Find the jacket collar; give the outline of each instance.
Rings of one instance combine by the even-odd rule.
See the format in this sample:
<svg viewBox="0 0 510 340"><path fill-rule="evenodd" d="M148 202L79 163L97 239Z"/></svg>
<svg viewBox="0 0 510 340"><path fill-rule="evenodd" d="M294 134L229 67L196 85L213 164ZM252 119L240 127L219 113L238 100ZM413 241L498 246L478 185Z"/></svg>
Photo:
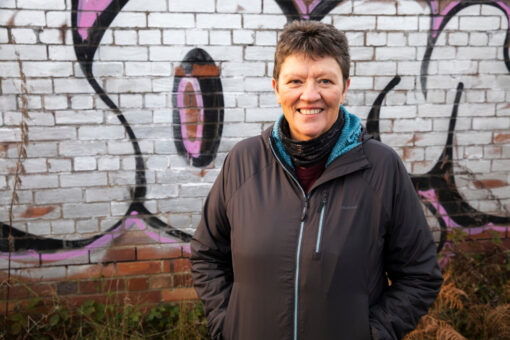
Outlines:
<svg viewBox="0 0 510 340"><path fill-rule="evenodd" d="M358 117L350 113L341 104L339 114L343 114L344 120L344 124L341 135L332 150L326 164L326 168L336 159L361 144L359 137L362 130L360 120ZM278 152L289 168L294 169L290 156L286 151L280 136L279 126L284 118L283 113L275 123L271 132L271 136L273 137Z"/></svg>
<svg viewBox="0 0 510 340"><path fill-rule="evenodd" d="M311 189L325 182L338 177L343 176L361 169L368 168L370 164L363 150L362 143L371 138L370 135L365 134L358 117L350 113L341 105L340 111L344 116L345 123L340 137L333 148L326 164L326 168L324 172L316 182ZM277 120L274 125L263 132L262 136L265 142L269 144L268 147L274 150L274 154L289 171L294 172L294 167L290 157L285 150L279 135L279 125L283 118L283 113Z"/></svg>

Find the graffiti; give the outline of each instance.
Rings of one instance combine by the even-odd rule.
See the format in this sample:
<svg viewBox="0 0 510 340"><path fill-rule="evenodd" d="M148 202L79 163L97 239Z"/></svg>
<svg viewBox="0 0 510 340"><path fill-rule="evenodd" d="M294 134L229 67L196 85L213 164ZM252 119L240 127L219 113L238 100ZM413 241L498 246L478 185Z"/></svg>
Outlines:
<svg viewBox="0 0 510 340"><path fill-rule="evenodd" d="M191 160L191 164L196 167L204 167L210 164L214 158L220 142L223 125L223 109L224 105L221 82L219 78L219 70L210 56L204 50L196 48L187 53L182 63L175 72L175 77L173 90L174 124L174 139L178 152Z"/></svg>
<svg viewBox="0 0 510 340"><path fill-rule="evenodd" d="M85 239L71 240L38 236L13 228L15 254L12 259L19 261L56 261L81 255L93 248L106 247L127 230L134 229L142 231L151 239L164 243L188 242L191 236L164 222L149 211L144 202L147 196L147 172L140 146L140 142L121 109L105 90L93 72L94 59L106 31L129 0L73 0L71 15L72 35L76 57L89 85L112 112L123 128L130 142L135 162L135 184L131 191L130 204L123 216L103 232ZM171 96L172 104L172 138L178 153L194 167L205 168L210 166L216 156L222 136L224 116L224 101L220 70L213 59L203 48L192 48L175 69ZM424 205L436 218L441 230L439 248L443 248L449 228L468 228L474 234L489 228L508 231L510 217L484 213L470 205L459 190L454 168L455 129L458 119L459 107L467 86L462 82L458 82L450 113L446 141L439 156L430 170L422 174L412 174L411 178ZM446 26L461 10L473 5L490 5L504 12L508 20L510 16L510 0L430 0L431 18L430 28L420 65L419 81L423 95L427 98L427 81L431 68L431 58L441 35ZM275 0L288 20L321 20L343 0ZM366 123L367 131L381 141L380 124L386 98L397 90L403 79L397 74L386 85L373 102ZM19 217L36 217L48 214L56 209L52 206L27 208ZM2 238L0 245L1 257L5 258L9 247L7 241L9 226L2 223ZM506 185L500 180L473 180L474 185L478 188ZM507 47L510 43L507 33L503 46L503 62L510 71L510 59ZM508 135L499 134L493 140L500 143L510 140ZM62 38L65 42L65 26L62 26Z"/></svg>
<svg viewBox="0 0 510 340"><path fill-rule="evenodd" d="M280 7L285 15L286 15L289 22L296 20L315 20L319 21L341 2L344 0L291 0L293 1L285 0L276 0L276 2Z"/></svg>
<svg viewBox="0 0 510 340"><path fill-rule="evenodd" d="M459 81L457 88L449 122L447 139L442 152L433 167L427 172L420 175L412 174L411 178L423 203L437 219L441 230L441 234L438 246L438 250L442 249L446 242L446 238L449 228L468 228L471 234L477 234L489 229L505 232L509 230L510 216L501 216L483 213L472 207L459 192L457 186L453 168L454 164L453 156L455 128L459 105L464 88L464 84ZM508 19L510 15L508 1L461 1L457 0L447 1L431 0L429 4L431 9L431 25L426 49L421 64L420 80L422 93L427 99L427 78L431 57L440 34L450 20L461 10L470 6L484 4L493 6L502 10ZM367 118L367 129L376 139L381 140L379 128L380 111L384 98L400 83L400 77L396 75L386 86L374 102ZM503 47L504 61L508 70L510 71L510 59L508 53L509 34L507 33ZM487 188L487 186L474 179L475 186ZM495 225L508 225L499 227Z"/></svg>

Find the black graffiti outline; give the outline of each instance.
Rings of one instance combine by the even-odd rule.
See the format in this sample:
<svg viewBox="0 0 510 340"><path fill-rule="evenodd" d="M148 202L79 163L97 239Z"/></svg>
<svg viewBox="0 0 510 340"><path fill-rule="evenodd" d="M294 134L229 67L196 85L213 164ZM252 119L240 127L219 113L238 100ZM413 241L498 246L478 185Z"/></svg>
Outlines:
<svg viewBox="0 0 510 340"><path fill-rule="evenodd" d="M456 94L449 122L447 140L441 154L432 169L421 175L410 174L411 179L417 191L434 189L438 197L439 204L443 206L449 218L464 228L473 228L483 226L490 223L497 224L510 223L510 217L487 214L474 209L461 195L456 187L453 166L453 149L456 119L458 112L458 107L464 87L463 83L459 82L457 87ZM448 12L437 31L437 36L433 38L433 22L431 22L431 28L427 42L427 46L421 66L420 79L423 93L426 99L426 79L430 59L435 44L441 32L451 18L461 10L469 6L482 4L496 7L502 10L508 18L506 11L496 3L488 3L482 0L460 3ZM380 93L374 102L367 118L367 132L373 135L375 139L380 140L379 122L380 108L386 95L400 82L400 76L395 76ZM447 225L430 202L422 200L425 205L436 218L440 226L441 234L437 249L441 250L446 242L447 232ZM510 72L510 61L508 48L510 40L510 25L504 41L504 60L506 67Z"/></svg>
<svg viewBox="0 0 510 340"><path fill-rule="evenodd" d="M193 76L193 66L211 66L216 67L213 59L206 51L200 48L192 48L185 56L179 67L186 73L182 76L175 75L174 80L172 99L173 104L174 140L178 153L182 156L190 159L193 166L198 167L206 167L214 160L219 146L222 134L224 117L224 102L222 85L219 76L219 69L217 76L208 75L200 76L202 75ZM181 79L191 77L196 79L199 85L199 89L200 93L195 93L196 96L200 96L203 101L203 122L201 122L203 130L200 143L200 150L198 158L189 153L184 144L184 138L182 135L182 124L179 111L178 98L179 94L178 89Z"/></svg>
<svg viewBox="0 0 510 340"><path fill-rule="evenodd" d="M319 21L323 18L334 8L345 0L321 0L309 15L309 19L305 19L298 11L295 6L294 2L291 0L274 0L279 6L281 8L289 23L296 20L314 20Z"/></svg>
<svg viewBox="0 0 510 340"><path fill-rule="evenodd" d="M151 213L144 205L142 201L146 194L146 187L145 166L137 139L129 124L120 110L96 80L92 70L94 56L104 34L117 15L129 0L113 0L98 17L88 32L87 40L83 40L78 31L77 19L79 0L72 0L72 8L71 17L74 48L80 66L88 82L102 100L116 115L126 132L133 147L136 165L135 169L135 187L132 193L131 203L123 217L109 228L103 232L89 238L74 240L67 240L35 235L22 231L12 227L13 245L12 250L9 246L9 238L10 228L7 224L0 222L2 237L0 241L0 252L28 250L33 250L41 252L54 252L61 249L72 248L81 248L88 245L119 227L123 222L127 218L134 212L150 226L163 231L171 236L186 242L191 241L191 235L165 223Z"/></svg>

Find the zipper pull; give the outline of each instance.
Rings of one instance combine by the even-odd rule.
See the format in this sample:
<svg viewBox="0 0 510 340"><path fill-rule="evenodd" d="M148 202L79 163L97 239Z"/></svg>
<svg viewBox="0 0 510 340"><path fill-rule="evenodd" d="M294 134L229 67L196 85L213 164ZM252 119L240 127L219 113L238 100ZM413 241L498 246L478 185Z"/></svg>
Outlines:
<svg viewBox="0 0 510 340"><path fill-rule="evenodd" d="M303 208L301 217L301 221L304 221L305 220L308 207L308 197L305 201L305 204Z"/></svg>
<svg viewBox="0 0 510 340"><path fill-rule="evenodd" d="M328 192L326 191L325 190L322 194L322 202L323 206L326 205L328 196Z"/></svg>

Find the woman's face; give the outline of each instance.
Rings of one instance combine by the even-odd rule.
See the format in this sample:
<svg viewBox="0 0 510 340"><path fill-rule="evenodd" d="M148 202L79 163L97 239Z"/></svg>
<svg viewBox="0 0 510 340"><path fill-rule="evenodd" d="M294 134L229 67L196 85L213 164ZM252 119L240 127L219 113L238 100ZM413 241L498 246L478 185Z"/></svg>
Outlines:
<svg viewBox="0 0 510 340"><path fill-rule="evenodd" d="M337 119L340 106L344 101L350 81L348 79L344 87L342 71L335 59L331 57L317 58L313 59L301 54L294 54L285 58L281 67L278 82L273 78L273 87L278 102L281 106L285 117L289 124L291 137L297 140L306 141L318 137L328 130Z"/></svg>

